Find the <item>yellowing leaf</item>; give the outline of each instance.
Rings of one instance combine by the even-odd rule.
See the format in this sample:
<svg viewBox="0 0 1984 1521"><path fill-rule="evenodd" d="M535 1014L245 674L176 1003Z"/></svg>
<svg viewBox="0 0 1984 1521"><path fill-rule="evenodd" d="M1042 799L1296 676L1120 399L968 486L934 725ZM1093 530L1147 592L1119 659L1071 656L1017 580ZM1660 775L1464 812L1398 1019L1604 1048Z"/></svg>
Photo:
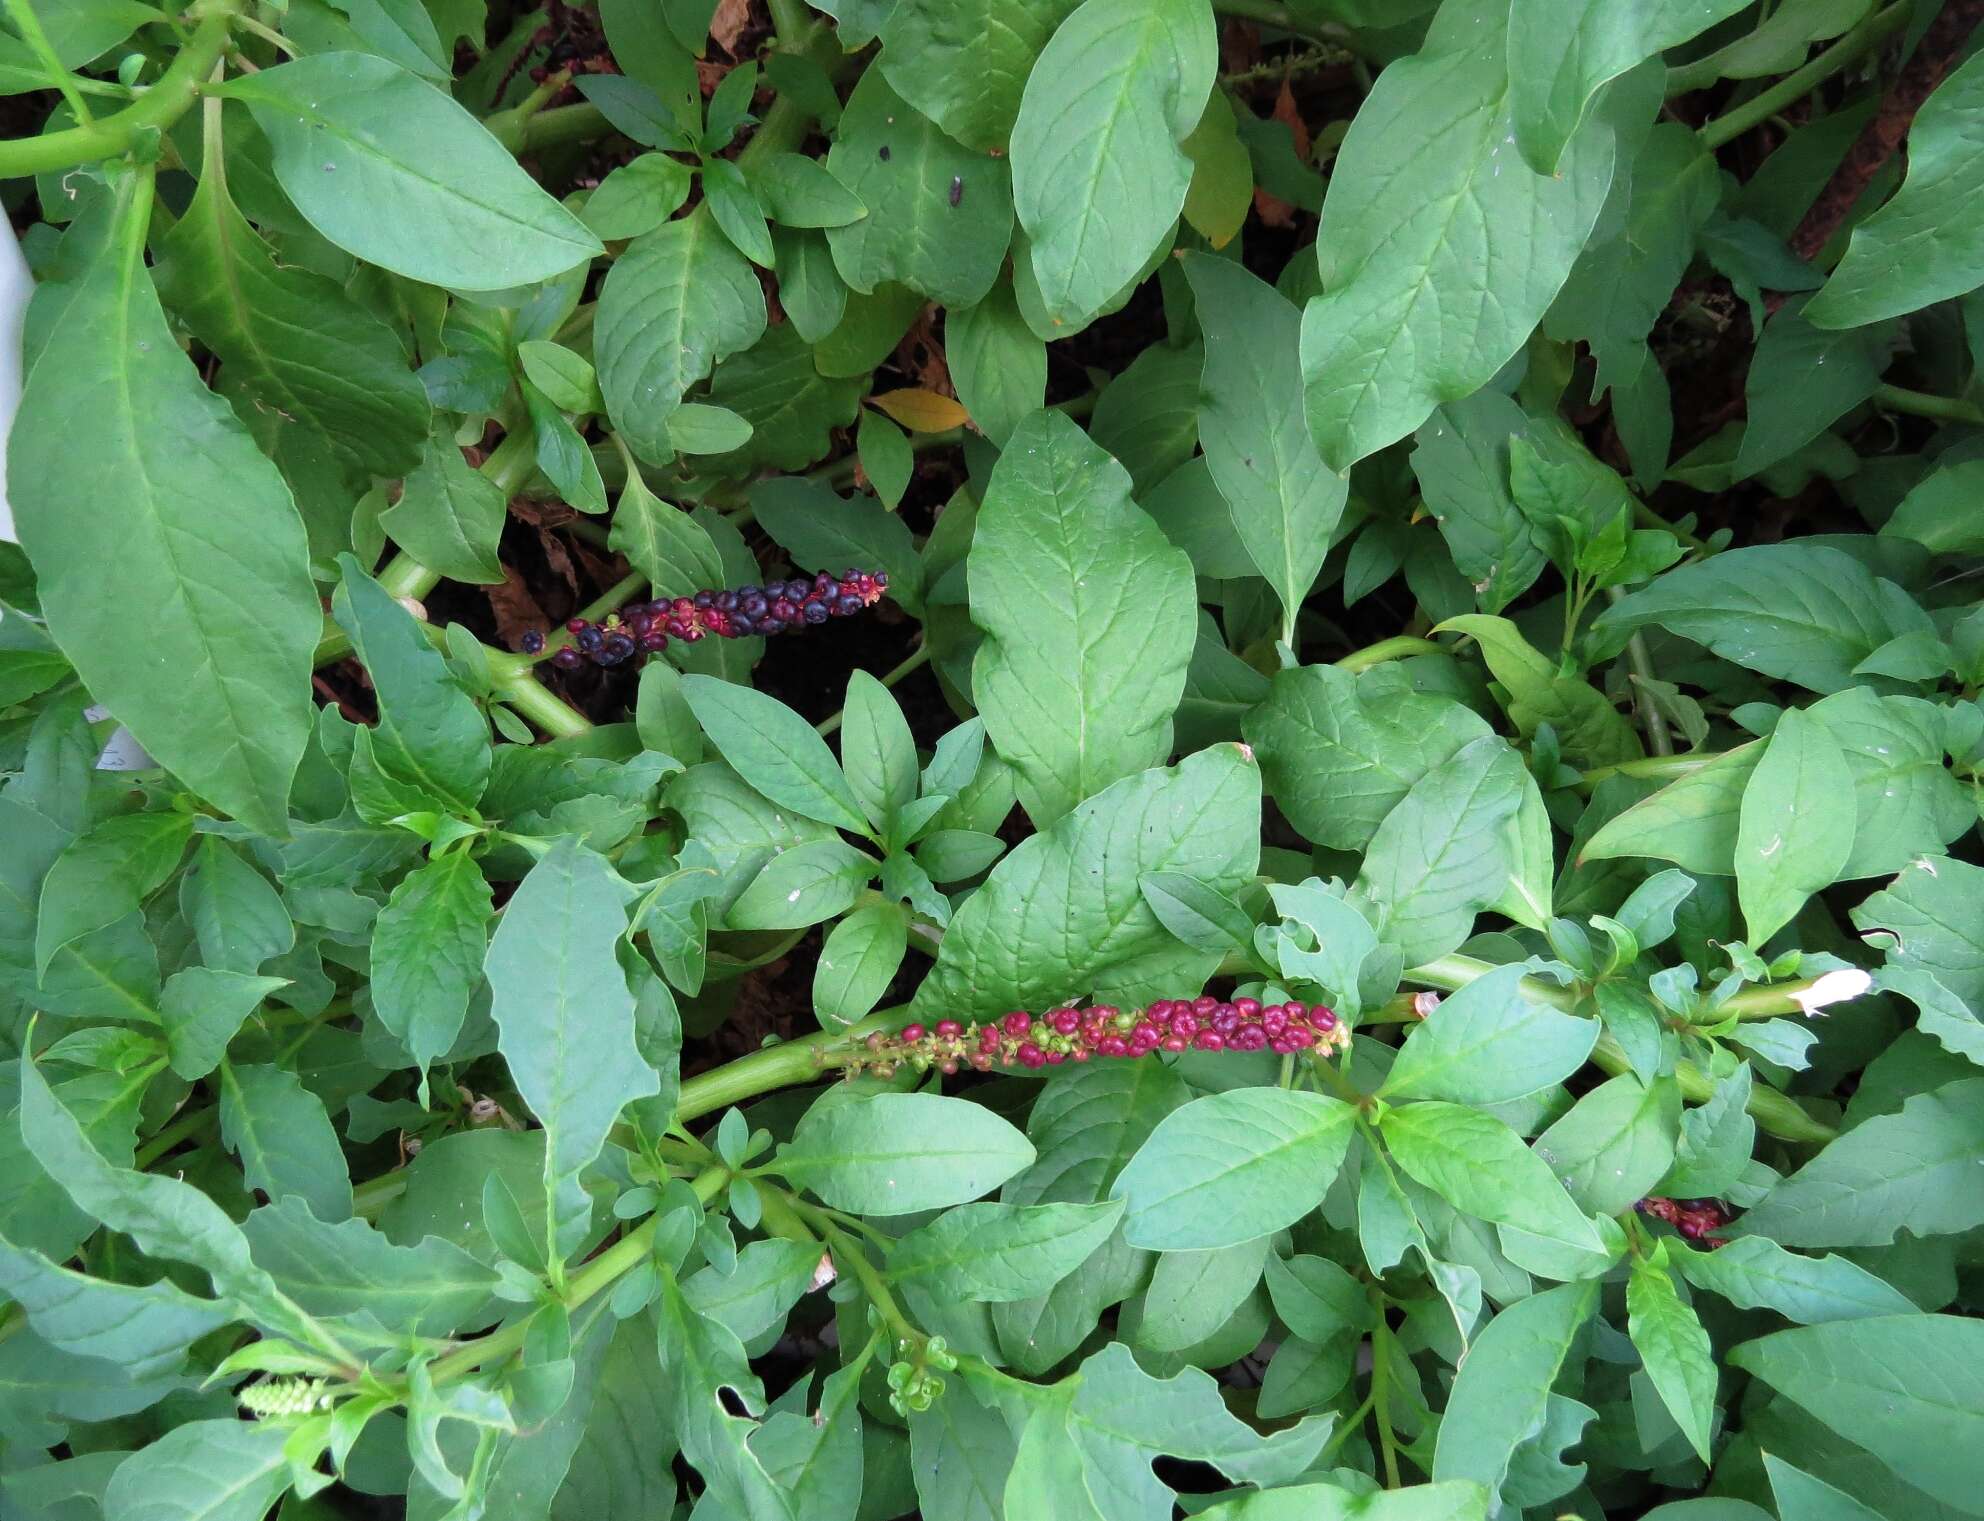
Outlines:
<svg viewBox="0 0 1984 1521"><path fill-rule="evenodd" d="M910 431L926 433L940 432L966 424L970 419L965 407L955 399L924 389L904 388L868 397L871 404Z"/></svg>

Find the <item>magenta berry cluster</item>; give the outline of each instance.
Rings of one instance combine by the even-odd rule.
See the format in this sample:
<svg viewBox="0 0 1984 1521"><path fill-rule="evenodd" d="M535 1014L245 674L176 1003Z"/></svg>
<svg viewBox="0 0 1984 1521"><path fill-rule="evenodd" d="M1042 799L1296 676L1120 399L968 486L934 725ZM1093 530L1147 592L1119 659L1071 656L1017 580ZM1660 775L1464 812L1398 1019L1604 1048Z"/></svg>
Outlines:
<svg viewBox="0 0 1984 1521"><path fill-rule="evenodd" d="M1636 1210L1643 1215L1662 1220L1672 1226L1684 1237L1711 1250L1727 1243L1712 1233L1733 1221L1734 1213L1719 1200L1711 1198L1676 1199L1660 1196L1649 1196L1636 1202Z"/></svg>
<svg viewBox="0 0 1984 1521"><path fill-rule="evenodd" d="M710 635L727 638L772 635L856 614L875 604L888 589L888 574L850 569L837 577L822 571L814 576L729 589L697 591L693 596L631 604L597 622L575 617L564 625L572 640L553 655L552 663L564 670L588 663L609 668L666 648L671 639L694 642ZM541 654L546 640L535 630L522 641L525 653Z"/></svg>
<svg viewBox="0 0 1984 1521"><path fill-rule="evenodd" d="M952 1074L966 1067L983 1072L1002 1067L1033 1069L1100 1058L1135 1058L1161 1051L1269 1051L1287 1056L1309 1050L1341 1050L1349 1044L1350 1031L1328 1007L1295 1001L1265 1004L1249 996L1226 1000L1205 994L1193 999L1157 1000L1139 1012L1101 1003L1080 1009L1064 1005L1037 1016L1016 1010L994 1021L964 1023L946 1018L928 1026L912 1023L893 1035L872 1034L845 1060L851 1074L867 1068L887 1077L903 1064Z"/></svg>

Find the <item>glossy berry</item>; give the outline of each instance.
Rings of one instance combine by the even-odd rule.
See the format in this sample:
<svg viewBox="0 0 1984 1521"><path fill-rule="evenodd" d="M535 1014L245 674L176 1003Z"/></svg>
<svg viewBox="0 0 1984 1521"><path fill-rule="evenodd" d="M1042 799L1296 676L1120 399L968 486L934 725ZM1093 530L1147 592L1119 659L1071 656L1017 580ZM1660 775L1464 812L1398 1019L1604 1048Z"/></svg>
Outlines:
<svg viewBox="0 0 1984 1521"><path fill-rule="evenodd" d="M693 642L711 636L730 638L767 636L859 613L879 600L889 584L885 573L850 570L838 577L822 572L814 576L732 589L704 589L690 596L631 603L597 623L579 617L568 620L564 627L572 642L554 653L552 663L563 670L588 662L610 668L665 649L671 640ZM547 646L544 634L534 630L523 635L522 648L531 655L542 653Z"/></svg>

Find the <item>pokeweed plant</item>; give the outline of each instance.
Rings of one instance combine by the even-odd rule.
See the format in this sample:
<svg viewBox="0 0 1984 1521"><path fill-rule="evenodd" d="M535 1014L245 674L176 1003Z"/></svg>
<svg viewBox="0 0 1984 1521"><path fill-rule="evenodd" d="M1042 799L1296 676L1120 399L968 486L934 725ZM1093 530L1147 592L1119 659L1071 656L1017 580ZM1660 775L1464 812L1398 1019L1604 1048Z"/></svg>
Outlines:
<svg viewBox="0 0 1984 1521"><path fill-rule="evenodd" d="M7 0L0 36L0 191L37 276L6 482L21 547L0 550L0 1516L162 1521L408 1517L516 1521L1122 1521L1656 1515L1680 1521L1975 1516L1984 1502L1984 870L1977 862L1983 566L1984 82L1971 0L820 0L600 0L596 8L466 0Z"/></svg>

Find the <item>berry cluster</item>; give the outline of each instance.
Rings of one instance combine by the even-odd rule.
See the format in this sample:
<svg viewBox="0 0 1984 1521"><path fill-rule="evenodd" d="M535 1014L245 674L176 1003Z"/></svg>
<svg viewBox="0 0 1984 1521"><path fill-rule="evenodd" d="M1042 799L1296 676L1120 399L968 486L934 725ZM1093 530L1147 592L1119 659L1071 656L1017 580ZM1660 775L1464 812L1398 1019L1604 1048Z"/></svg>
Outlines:
<svg viewBox="0 0 1984 1521"><path fill-rule="evenodd" d="M1248 996L1227 1001L1205 994L1193 999L1158 1000L1139 1012L1100 1003L1084 1009L1061 1005L1037 1017L1017 1010L995 1021L965 1023L945 1018L928 1027L912 1023L893 1035L871 1034L862 1045L838 1058L823 1050L820 1062L845 1064L851 1076L865 1069L887 1078L905 1063L922 1072L934 1066L948 1075L966 1067L981 1071L1013 1066L1030 1069L1103 1057L1134 1058L1160 1051L1269 1051L1285 1055L1315 1048L1341 1050L1349 1044L1350 1032L1327 1007L1296 1002L1265 1004Z"/></svg>
<svg viewBox="0 0 1984 1521"><path fill-rule="evenodd" d="M1684 1237L1711 1250L1727 1243L1710 1233L1731 1222L1734 1214L1720 1201L1712 1198L1674 1199L1661 1196L1651 1196L1637 1202L1638 1213L1665 1221Z"/></svg>
<svg viewBox="0 0 1984 1521"><path fill-rule="evenodd" d="M775 634L859 613L879 600L888 587L887 573L850 569L838 578L821 571L816 576L722 590L702 590L690 597L631 604L598 623L576 617L565 624L572 641L552 655L553 665L569 670L588 662L608 668L666 648L671 638L691 643L708 635L730 638ZM545 637L534 630L523 637L523 650L530 655L543 652Z"/></svg>

